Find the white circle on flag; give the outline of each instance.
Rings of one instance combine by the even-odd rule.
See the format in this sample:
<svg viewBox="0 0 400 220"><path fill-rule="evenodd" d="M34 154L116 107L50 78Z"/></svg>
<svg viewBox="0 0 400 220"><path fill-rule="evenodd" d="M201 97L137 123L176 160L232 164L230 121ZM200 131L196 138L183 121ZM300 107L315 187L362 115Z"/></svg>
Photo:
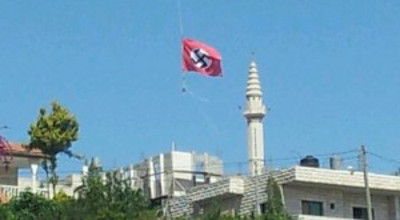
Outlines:
<svg viewBox="0 0 400 220"><path fill-rule="evenodd" d="M205 69L211 66L212 62L207 52L201 48L195 48L190 51L190 56L192 61L198 69L199 68Z"/></svg>

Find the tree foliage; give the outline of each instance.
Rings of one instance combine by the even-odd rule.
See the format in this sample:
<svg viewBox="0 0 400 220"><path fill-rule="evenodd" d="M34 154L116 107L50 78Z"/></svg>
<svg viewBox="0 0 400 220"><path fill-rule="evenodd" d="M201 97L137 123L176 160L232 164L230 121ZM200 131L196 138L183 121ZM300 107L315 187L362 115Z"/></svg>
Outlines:
<svg viewBox="0 0 400 220"><path fill-rule="evenodd" d="M292 219L290 215L287 212L283 204L281 191L277 183L271 175L268 179L267 184L267 191L268 199L265 207L263 219L266 220L290 220Z"/></svg>
<svg viewBox="0 0 400 220"><path fill-rule="evenodd" d="M76 198L68 196L63 193L58 193L51 200L29 192L23 193L18 197L13 198L9 203L4 204L0 204L0 219L3 220L138 220L154 220L158 219L157 213L156 209L152 207L139 190L135 190L130 187L128 182L120 180L115 174L110 173L104 181L100 174L100 170L95 170L91 169L88 176L84 177L82 186L75 192L78 194Z"/></svg>
<svg viewBox="0 0 400 220"><path fill-rule="evenodd" d="M76 189L77 197L72 197L60 192L51 199L47 199L29 192L24 193L5 204L0 204L0 220L115 220L149 220L164 219L158 209L151 206L150 202L145 198L140 190L133 189L130 182L119 177L117 173L108 173L104 178L102 169L92 164L89 168L89 174L83 177L81 186ZM52 102L51 112L47 113L44 108L40 109L37 121L31 124L29 131L30 141L28 147L40 149L47 157L43 165L47 175L50 171L51 177L49 181L53 186L54 193L58 178L56 173L57 163L57 155L63 153L69 156L74 156L70 149L73 142L77 140L79 127L77 120L68 110L56 102ZM285 210L280 189L274 179L270 177L267 184L267 192L268 198L263 215L254 217L236 217L223 215L217 201L212 204L210 210L204 214L190 218L196 220L291 220L290 216Z"/></svg>
<svg viewBox="0 0 400 220"><path fill-rule="evenodd" d="M106 220L110 219L119 220L142 219L145 220L156 219L156 213L152 208L151 210L150 202L145 198L140 190L136 190L131 187L129 180L123 180L114 172L106 174L106 179L104 180L100 174L102 169L90 166L88 176L83 179L83 185L75 190L78 194L77 205L85 210L86 220L90 220L94 219L101 220Z"/></svg>
<svg viewBox="0 0 400 220"><path fill-rule="evenodd" d="M26 193L23 193L18 197L13 198L10 202L0 208L0 213L1 219L8 220L28 220L51 219L56 219L56 213L57 211L56 204L51 201L27 191Z"/></svg>
<svg viewBox="0 0 400 220"><path fill-rule="evenodd" d="M88 175L83 178L83 185L76 190L77 197L69 197L63 193L59 193L51 199L47 199L30 193L23 193L20 197L14 198L7 204L0 205L0 219L3 220L106 220L163 220L167 219L160 216L157 208L152 207L150 203L143 195L141 191L132 189L128 181L121 180L116 173L110 173L104 178L101 168L90 166ZM268 199L266 206L264 215L253 217L242 217L224 216L221 211L217 202L212 204L211 210L201 215L189 218L195 220L291 220L290 215L285 211L280 190L276 182L270 177L267 186ZM179 218L179 220L188 220L188 218Z"/></svg>
<svg viewBox="0 0 400 220"><path fill-rule="evenodd" d="M57 154L64 153L70 156L74 155L70 151L71 144L78 139L78 135L79 125L74 115L69 112L68 109L62 106L57 102L51 102L52 107L51 112L47 113L45 108L40 109L38 118L36 122L32 123L28 132L30 139L29 147L40 149L47 157L43 164L43 167L47 175L50 171L51 176L49 181L53 186L53 192L55 192L55 187L58 181L58 177L56 173L57 163Z"/></svg>

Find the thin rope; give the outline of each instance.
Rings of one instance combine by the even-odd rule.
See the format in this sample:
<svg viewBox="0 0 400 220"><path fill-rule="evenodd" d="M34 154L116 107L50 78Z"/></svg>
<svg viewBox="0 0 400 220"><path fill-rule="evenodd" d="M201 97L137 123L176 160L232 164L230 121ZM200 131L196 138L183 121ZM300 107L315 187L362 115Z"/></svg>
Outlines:
<svg viewBox="0 0 400 220"><path fill-rule="evenodd" d="M186 94L188 95L195 100L195 107L208 124L210 124L217 132L221 132L219 128L216 124L198 104L197 102L207 103L211 101L210 100L199 95L198 95L194 92L188 87L187 82L186 73L181 68L181 90L182 94ZM183 45L184 35L183 19L182 10L182 5L181 0L177 0L177 7L178 13L179 27L181 42L181 52L183 55L184 51Z"/></svg>
<svg viewBox="0 0 400 220"><path fill-rule="evenodd" d="M183 20L182 11L181 0L177 0L178 19L179 24L180 38L181 49L181 53L183 53L183 41L184 37ZM185 74L182 68L181 70L181 92L184 93L187 91L186 78Z"/></svg>
<svg viewBox="0 0 400 220"><path fill-rule="evenodd" d="M189 94L189 95L199 101L204 102L209 102L209 100L205 98L195 94L194 92L190 90L187 84L187 82L186 73L181 68L181 92ZM180 41L181 47L181 53L184 53L183 49L184 30L183 26L183 22L182 7L181 0L177 0L178 19L179 23L180 38L181 42Z"/></svg>
<svg viewBox="0 0 400 220"><path fill-rule="evenodd" d="M178 14L179 24L180 34L181 40L183 40L184 34L183 24L182 13L181 0L177 0Z"/></svg>
<svg viewBox="0 0 400 220"><path fill-rule="evenodd" d="M191 96L192 97L199 101L207 103L211 101L208 99L195 94L193 91L186 88L185 87L185 92Z"/></svg>

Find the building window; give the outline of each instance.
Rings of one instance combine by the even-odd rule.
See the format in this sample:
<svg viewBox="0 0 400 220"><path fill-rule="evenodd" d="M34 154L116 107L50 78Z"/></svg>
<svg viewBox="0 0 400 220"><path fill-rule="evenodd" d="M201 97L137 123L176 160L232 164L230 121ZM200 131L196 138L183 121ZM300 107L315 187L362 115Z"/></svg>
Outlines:
<svg viewBox="0 0 400 220"><path fill-rule="evenodd" d="M368 212L367 208L355 207L353 207L353 218L355 219L359 219L368 220ZM374 211L372 208L372 219L375 219Z"/></svg>
<svg viewBox="0 0 400 220"><path fill-rule="evenodd" d="M260 207L261 214L265 214L266 212L266 203L262 203L261 202Z"/></svg>
<svg viewBox="0 0 400 220"><path fill-rule="evenodd" d="M203 172L205 171L204 167L205 169L204 162L202 161L196 161L195 164L195 171L198 172Z"/></svg>
<svg viewBox="0 0 400 220"><path fill-rule="evenodd" d="M309 215L323 216L323 204L322 202L312 201L304 201L303 199L302 204L302 214Z"/></svg>

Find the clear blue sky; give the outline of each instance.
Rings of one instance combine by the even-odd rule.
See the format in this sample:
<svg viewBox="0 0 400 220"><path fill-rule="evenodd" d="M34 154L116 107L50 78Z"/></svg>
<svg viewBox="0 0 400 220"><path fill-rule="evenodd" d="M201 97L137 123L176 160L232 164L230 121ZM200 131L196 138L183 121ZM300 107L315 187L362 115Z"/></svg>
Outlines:
<svg viewBox="0 0 400 220"><path fill-rule="evenodd" d="M217 48L223 56L224 78L212 79L193 74L187 76L189 87L199 98L182 94L180 90L180 43L179 24L176 0L162 1L39 1L0 1L0 125L7 125L12 128L0 132L12 141L28 141L27 128L36 118L40 107L48 106L52 100L58 100L77 116L81 125L80 140L73 145L73 150L88 156L99 156L108 168L134 163L146 157L170 150L170 142L175 141L179 149L220 155L227 163L247 160L246 123L238 106L243 104L247 73L252 51L255 53L264 92L264 98L270 110L265 120L266 158L295 157L299 155L327 153L354 149L363 144L370 150L399 160L400 136L400 2L396 0L372 1L361 0L303 1L265 1L182 0L182 13L185 36L201 40ZM80 162L62 157L59 170L64 173L73 170L79 170ZM372 168L388 171L394 170L398 165L380 160L372 160Z"/></svg>

